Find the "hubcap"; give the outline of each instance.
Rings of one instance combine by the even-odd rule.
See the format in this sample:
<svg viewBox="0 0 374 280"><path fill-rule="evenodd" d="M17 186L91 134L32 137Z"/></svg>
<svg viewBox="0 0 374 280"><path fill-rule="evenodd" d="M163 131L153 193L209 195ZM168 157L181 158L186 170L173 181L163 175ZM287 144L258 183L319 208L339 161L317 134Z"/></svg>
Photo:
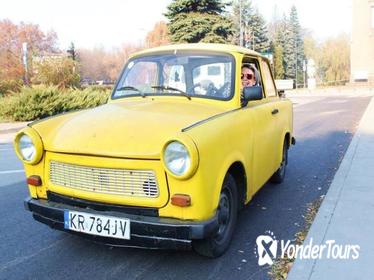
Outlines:
<svg viewBox="0 0 374 280"><path fill-rule="evenodd" d="M223 238L226 231L227 230L230 219L230 207L231 209L230 200L228 194L224 191L223 191L220 196L220 200L218 210L218 220L219 226L218 231L216 235L216 240L218 241L222 239Z"/></svg>

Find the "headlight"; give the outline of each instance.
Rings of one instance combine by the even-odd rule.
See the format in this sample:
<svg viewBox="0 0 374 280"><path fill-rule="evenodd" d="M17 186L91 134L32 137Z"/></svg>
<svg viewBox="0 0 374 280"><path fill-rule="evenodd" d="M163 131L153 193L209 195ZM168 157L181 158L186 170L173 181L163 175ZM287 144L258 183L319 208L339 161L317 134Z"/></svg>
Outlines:
<svg viewBox="0 0 374 280"><path fill-rule="evenodd" d="M183 180L187 179L194 175L197 169L199 162L199 157L197 148L195 144L191 138L185 135L181 134L172 140L166 143L163 149L162 154L162 161L165 168L168 174L178 179Z"/></svg>
<svg viewBox="0 0 374 280"><path fill-rule="evenodd" d="M182 176L186 174L190 168L191 166L191 158L187 149L182 143L176 141L172 141L174 142L169 143L164 152L164 161L167 168L174 174L178 176Z"/></svg>
<svg viewBox="0 0 374 280"><path fill-rule="evenodd" d="M36 154L36 149L34 144L32 140L28 135L24 134L20 137L18 146L20 154L22 155L23 159L30 162L31 161L35 158Z"/></svg>
<svg viewBox="0 0 374 280"><path fill-rule="evenodd" d="M35 130L30 127L27 127L17 133L14 142L15 150L18 157L26 164L34 165L40 162L43 156L44 151L44 147L41 139L39 135Z"/></svg>

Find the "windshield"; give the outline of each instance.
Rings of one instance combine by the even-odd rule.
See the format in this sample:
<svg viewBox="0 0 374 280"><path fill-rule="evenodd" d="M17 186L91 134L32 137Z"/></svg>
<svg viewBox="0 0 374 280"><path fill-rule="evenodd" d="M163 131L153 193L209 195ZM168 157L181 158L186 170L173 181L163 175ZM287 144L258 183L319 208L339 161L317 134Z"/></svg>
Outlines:
<svg viewBox="0 0 374 280"><path fill-rule="evenodd" d="M132 59L127 64L113 93L112 98L117 98L140 95L144 97L150 95L175 95L184 96L188 98L193 97L211 98L215 99L226 100L231 99L233 90L233 59L230 55L194 54L161 54Z"/></svg>

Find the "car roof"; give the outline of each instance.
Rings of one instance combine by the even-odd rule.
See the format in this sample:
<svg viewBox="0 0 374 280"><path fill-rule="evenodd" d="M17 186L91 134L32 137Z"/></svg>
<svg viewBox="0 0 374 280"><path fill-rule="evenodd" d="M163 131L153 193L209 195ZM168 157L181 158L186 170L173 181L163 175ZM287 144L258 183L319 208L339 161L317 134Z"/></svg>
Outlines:
<svg viewBox="0 0 374 280"><path fill-rule="evenodd" d="M139 52L134 53L131 57L150 54L154 53L163 52L168 52L187 51L189 50L194 51L198 50L205 51L219 52L232 53L238 53L250 55L258 57L262 57L266 59L267 58L263 56L257 52L243 47L227 44L200 43L191 43L189 44L177 44L158 47L146 49Z"/></svg>

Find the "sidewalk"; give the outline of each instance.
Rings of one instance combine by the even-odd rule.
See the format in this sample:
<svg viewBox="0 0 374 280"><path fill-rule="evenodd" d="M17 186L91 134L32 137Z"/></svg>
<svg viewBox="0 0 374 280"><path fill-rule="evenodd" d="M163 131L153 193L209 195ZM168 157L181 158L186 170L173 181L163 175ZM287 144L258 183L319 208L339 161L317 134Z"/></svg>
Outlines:
<svg viewBox="0 0 374 280"><path fill-rule="evenodd" d="M9 143L11 143L13 140L16 133L17 132L26 126L29 122L16 122L12 123L0 123L0 144Z"/></svg>
<svg viewBox="0 0 374 280"><path fill-rule="evenodd" d="M313 245L325 245L327 240L335 240L335 244L343 245L342 254L344 254L344 245L360 245L358 259L352 259L352 254L349 259L339 259L327 258L326 254L320 259L297 259L289 272L288 280L319 279L373 279L374 267L373 263L374 257L374 97L368 107L361 120L359 127L338 170L306 238L304 245L310 244L311 240Z"/></svg>
<svg viewBox="0 0 374 280"><path fill-rule="evenodd" d="M297 97L310 96L343 96L345 95L362 96L362 95L367 96L374 95L374 88L370 88L350 87L332 87L328 88L317 88L313 90L305 89L299 89L287 90L285 91L286 97L291 96Z"/></svg>

